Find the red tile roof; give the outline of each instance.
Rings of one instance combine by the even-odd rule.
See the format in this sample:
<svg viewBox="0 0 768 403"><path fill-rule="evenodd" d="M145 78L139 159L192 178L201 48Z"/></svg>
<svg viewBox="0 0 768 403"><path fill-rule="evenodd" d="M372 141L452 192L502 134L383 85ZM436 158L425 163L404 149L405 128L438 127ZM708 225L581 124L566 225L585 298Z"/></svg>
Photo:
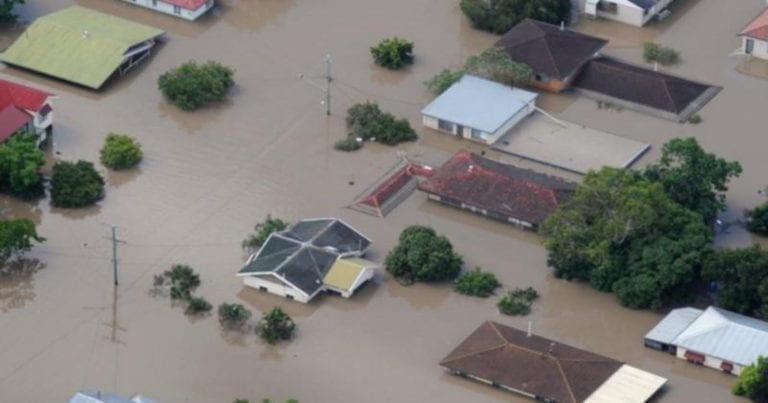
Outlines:
<svg viewBox="0 0 768 403"><path fill-rule="evenodd" d="M190 10L197 10L206 4L208 0L160 0L169 4Z"/></svg>
<svg viewBox="0 0 768 403"><path fill-rule="evenodd" d="M7 108L10 104L20 108L37 112L45 103L48 98L51 94L32 88L5 80L0 79L0 109Z"/></svg>
<svg viewBox="0 0 768 403"><path fill-rule="evenodd" d="M768 41L768 8L767 8L747 25L739 34L741 36L746 36L760 40Z"/></svg>
<svg viewBox="0 0 768 403"><path fill-rule="evenodd" d="M419 185L419 190L436 195L449 204L463 204L488 211L488 215L505 219L510 217L537 225L556 209L559 204L572 195L576 185L559 178L497 162L464 150L457 153L441 167L435 170L434 174Z"/></svg>
<svg viewBox="0 0 768 403"><path fill-rule="evenodd" d="M32 120L32 116L18 108L14 106L10 106L0 110L0 143L4 142L5 140L18 131L26 124Z"/></svg>

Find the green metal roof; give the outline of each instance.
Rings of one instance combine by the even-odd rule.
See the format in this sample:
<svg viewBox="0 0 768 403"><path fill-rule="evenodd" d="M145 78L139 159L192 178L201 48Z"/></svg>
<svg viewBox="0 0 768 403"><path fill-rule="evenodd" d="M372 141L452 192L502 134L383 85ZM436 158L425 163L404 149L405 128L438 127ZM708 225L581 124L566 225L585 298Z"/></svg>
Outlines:
<svg viewBox="0 0 768 403"><path fill-rule="evenodd" d="M336 261L324 278L323 281L326 285L331 286L344 291L354 291L352 288L355 282L362 272L367 268L376 266L376 263L360 258L341 258Z"/></svg>
<svg viewBox="0 0 768 403"><path fill-rule="evenodd" d="M4 52L0 58L4 62L96 89L102 86L123 61L125 52L133 46L162 35L165 31L78 6L73 6L39 18Z"/></svg>

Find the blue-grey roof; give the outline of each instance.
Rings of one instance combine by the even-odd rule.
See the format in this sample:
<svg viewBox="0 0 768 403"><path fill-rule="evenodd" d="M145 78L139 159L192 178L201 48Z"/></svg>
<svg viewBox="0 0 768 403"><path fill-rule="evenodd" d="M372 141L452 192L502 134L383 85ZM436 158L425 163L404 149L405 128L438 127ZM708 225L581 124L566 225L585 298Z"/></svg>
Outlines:
<svg viewBox="0 0 768 403"><path fill-rule="evenodd" d="M480 130L487 133L494 133L505 123L529 104L535 102L537 97L536 93L511 87L492 81L470 75L464 75L461 79L434 100L421 111L423 115L459 124L463 126Z"/></svg>
<svg viewBox="0 0 768 403"><path fill-rule="evenodd" d="M654 6L660 1L658 0L628 0L632 3L645 10L648 10Z"/></svg>
<svg viewBox="0 0 768 403"><path fill-rule="evenodd" d="M138 395L131 397L126 397L114 394L99 392L101 391L81 391L76 394L70 399L69 403L158 403L151 399Z"/></svg>
<svg viewBox="0 0 768 403"><path fill-rule="evenodd" d="M704 312L695 308L688 307L673 310L658 323L651 331L646 334L645 339L651 340L666 344L670 344L693 322Z"/></svg>

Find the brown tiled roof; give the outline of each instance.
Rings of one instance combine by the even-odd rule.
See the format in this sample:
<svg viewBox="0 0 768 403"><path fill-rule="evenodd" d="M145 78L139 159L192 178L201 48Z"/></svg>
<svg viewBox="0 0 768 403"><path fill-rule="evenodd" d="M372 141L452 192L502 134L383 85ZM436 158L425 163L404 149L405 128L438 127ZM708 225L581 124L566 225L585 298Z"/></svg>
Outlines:
<svg viewBox="0 0 768 403"><path fill-rule="evenodd" d="M595 92L663 111L679 114L712 87L707 85L629 64L607 57L598 57L587 63L573 84L574 87Z"/></svg>
<svg viewBox="0 0 768 403"><path fill-rule="evenodd" d="M618 361L534 335L528 336L524 331L489 321L479 327L446 357L439 363L443 367L524 392L559 402L582 402L596 390L624 364Z"/></svg>
<svg viewBox="0 0 768 403"><path fill-rule="evenodd" d="M419 185L420 190L492 212L505 217L512 217L538 225L564 201L572 195L576 185L559 178L491 160L462 149L443 165L434 171L433 175Z"/></svg>
<svg viewBox="0 0 768 403"><path fill-rule="evenodd" d="M768 41L768 7L763 12L756 17L740 32L739 36L746 36L764 41Z"/></svg>
<svg viewBox="0 0 768 403"><path fill-rule="evenodd" d="M513 60L529 65L537 73L542 73L555 78L564 79L572 74L609 41L569 30L562 30L557 26L530 19L525 19L516 25L499 40L495 45L503 48Z"/></svg>

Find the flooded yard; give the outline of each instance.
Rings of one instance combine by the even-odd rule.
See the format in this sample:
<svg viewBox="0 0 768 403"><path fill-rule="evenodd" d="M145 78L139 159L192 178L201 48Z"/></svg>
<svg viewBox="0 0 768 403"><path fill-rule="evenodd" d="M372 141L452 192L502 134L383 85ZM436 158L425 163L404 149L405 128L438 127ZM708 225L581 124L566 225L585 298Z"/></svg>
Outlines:
<svg viewBox="0 0 768 403"><path fill-rule="evenodd" d="M0 213L4 218L29 217L48 241L29 252L27 263L0 271L0 402L49 402L66 400L79 389L98 389L126 394L141 393L164 402L230 402L236 397L285 399L294 397L302 402L424 402L529 401L520 397L446 374L437 363L485 319L524 328L530 320L537 334L624 361L670 379L660 402L737 402L728 389L736 379L643 347L642 337L661 317L660 313L623 309L612 295L598 293L586 285L554 279L546 264L546 253L537 235L428 201L419 191L382 220L343 207L396 162L398 149L425 163L439 164L460 148L482 149L421 128L419 110L431 100L422 83L444 67L460 68L465 58L490 46L497 38L472 29L453 0L325 0L221 0L215 12L193 24L114 0L39 0L19 8L26 21L75 3L167 30L166 40L140 68L98 93L4 66L2 75L57 94L51 159L96 161L107 132L134 135L143 145L145 158L138 170L117 174L106 171L107 195L96 207L77 211L51 208L47 199L28 204L0 196ZM725 87L701 112L701 125L682 125L627 111L599 109L594 101L566 95L545 97L543 106L563 119L653 145L636 166L655 160L662 144L673 137L696 136L705 148L742 163L745 172L732 183L724 222L733 224L717 241L723 245L743 246L755 241L738 223L743 210L763 201L768 143L763 115L768 101L768 81L737 72L738 30L762 8L763 1L679 0L680 5L665 24L645 30L599 21L582 21L574 27L617 41L606 52L642 64L642 42L650 38L682 50L682 63L665 71ZM495 273L507 288L533 286L542 294L529 317L504 317L497 312L494 298L483 300L457 295L446 285L401 287L384 272L350 300L324 295L306 306L245 288L235 275L246 260L239 243L267 213L295 222L306 217L339 216L374 240L372 258L381 262L405 225L425 224L448 236L469 267L480 266ZM215 305L240 301L255 312L251 324L274 305L281 305L296 321L300 330L295 341L272 348L253 335L223 331L214 315L190 320L166 298L151 295L152 277L178 262L190 265L202 275L198 293ZM235 68L237 85L226 103L187 114L166 103L157 89L157 76L189 59L218 61ZM332 150L333 143L345 136L344 111L354 102L376 100L384 110L409 119L421 136L418 141L395 149L373 143L350 155ZM367 47L394 34L415 41L416 64L398 73L374 67ZM118 248L120 286L112 288L110 225L126 243ZM322 102L326 53L332 56L332 115L327 117ZM491 157L574 179L575 175L488 150ZM4 47L22 30L14 29L0 36Z"/></svg>

